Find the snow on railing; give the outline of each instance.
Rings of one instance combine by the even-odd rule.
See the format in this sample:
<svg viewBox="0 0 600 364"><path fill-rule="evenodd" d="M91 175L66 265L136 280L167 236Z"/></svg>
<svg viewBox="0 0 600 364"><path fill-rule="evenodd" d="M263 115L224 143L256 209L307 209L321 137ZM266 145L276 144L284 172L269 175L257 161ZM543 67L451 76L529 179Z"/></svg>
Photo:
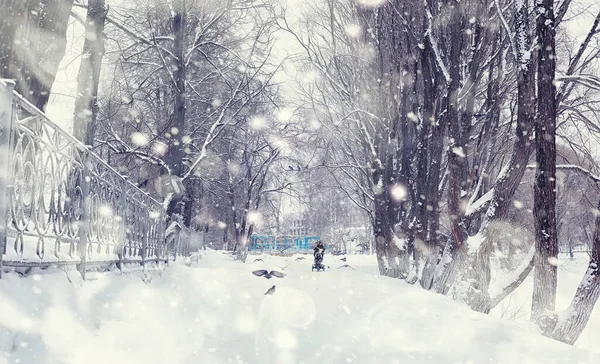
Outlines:
<svg viewBox="0 0 600 364"><path fill-rule="evenodd" d="M152 261L158 262L167 260L167 252L165 240L164 210L161 204L129 181L83 144L52 122L38 109L12 90L14 85L9 81L1 81L0 87L0 175L0 216L6 215L5 223L0 225L0 250L0 265L16 267L41 267L56 265L76 264L80 272L85 275L87 265L120 265L124 263L135 262L142 264Z"/></svg>

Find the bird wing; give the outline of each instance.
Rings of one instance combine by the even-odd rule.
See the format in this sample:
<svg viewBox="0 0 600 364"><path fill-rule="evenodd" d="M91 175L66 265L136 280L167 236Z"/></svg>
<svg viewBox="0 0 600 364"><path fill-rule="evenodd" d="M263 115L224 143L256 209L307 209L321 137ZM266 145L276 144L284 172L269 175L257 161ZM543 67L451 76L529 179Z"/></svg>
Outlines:
<svg viewBox="0 0 600 364"><path fill-rule="evenodd" d="M261 277L269 273L268 272L267 270L256 270L251 273L257 276Z"/></svg>
<svg viewBox="0 0 600 364"><path fill-rule="evenodd" d="M273 276L278 278L282 278L285 277L285 274L274 270L272 270L269 274Z"/></svg>

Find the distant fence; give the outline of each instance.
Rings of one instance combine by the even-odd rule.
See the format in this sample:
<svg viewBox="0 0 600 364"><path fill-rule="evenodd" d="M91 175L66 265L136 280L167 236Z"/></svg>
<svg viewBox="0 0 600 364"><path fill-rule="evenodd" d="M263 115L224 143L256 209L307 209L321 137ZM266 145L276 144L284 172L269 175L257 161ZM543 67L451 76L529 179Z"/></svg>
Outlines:
<svg viewBox="0 0 600 364"><path fill-rule="evenodd" d="M285 236L263 235L254 234L250 236L250 241L247 249L251 252L275 252L279 251L302 252L306 252L312 250L315 243L319 240L319 236Z"/></svg>
<svg viewBox="0 0 600 364"><path fill-rule="evenodd" d="M169 256L175 261L178 257L188 257L194 252L198 251L205 246L206 235L202 232L200 232L184 227L183 218L178 215L174 215L174 220L167 229L166 234L167 247Z"/></svg>
<svg viewBox="0 0 600 364"><path fill-rule="evenodd" d="M5 224L0 224L0 266L17 267L45 267L53 265L77 265L78 270L85 276L86 267L93 265L115 265L167 261L168 255L165 239L164 210L162 205L122 176L88 148L48 119L44 114L19 95L13 92L12 83L0 80L0 216L5 216Z"/></svg>

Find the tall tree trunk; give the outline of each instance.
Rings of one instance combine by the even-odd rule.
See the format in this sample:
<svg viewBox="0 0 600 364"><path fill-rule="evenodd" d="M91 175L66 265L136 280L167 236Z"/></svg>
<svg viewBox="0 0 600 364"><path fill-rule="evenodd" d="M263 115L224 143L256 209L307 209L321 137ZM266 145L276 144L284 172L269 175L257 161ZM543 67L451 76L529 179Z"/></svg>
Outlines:
<svg viewBox="0 0 600 364"><path fill-rule="evenodd" d="M597 301L600 296L600 214L596 214L594 238L590 260L588 267L581 282L576 291L571 303L564 314L554 316L555 325L550 336L555 339L571 345L575 343L585 328L588 322ZM598 208L600 211L600 202Z"/></svg>
<svg viewBox="0 0 600 364"><path fill-rule="evenodd" d="M389 188L385 188L387 189L376 195L374 205L375 212L374 227L375 244L379 270L381 275L395 278L406 278L409 272L408 257L406 250L396 244L397 240L394 233L394 222L390 213L389 208L392 203L389 193Z"/></svg>
<svg viewBox="0 0 600 364"><path fill-rule="evenodd" d="M244 205L243 215L242 216L240 225L237 229L236 242L236 260L243 262L247 260L248 250L249 237L251 233L252 225L248 220L248 216L250 209L251 204L250 201L251 191L249 191L248 199Z"/></svg>
<svg viewBox="0 0 600 364"><path fill-rule="evenodd" d="M174 94L173 113L170 133L171 137L168 154L168 161L172 176L182 177L183 173L183 168L184 144L182 139L185 134L185 129L186 107L185 103L186 81L185 49L186 43L186 0L175 0L173 4L175 12L172 23L172 28L174 36L174 40L175 70L173 77L174 82L173 89ZM180 201L172 198L167 208L167 216L171 216L175 209L175 207Z"/></svg>
<svg viewBox="0 0 600 364"><path fill-rule="evenodd" d="M0 14L2 14L2 22L0 22L0 78L14 78L15 65L13 65L14 59L14 49L15 42L19 43L21 40L16 37L18 28L24 26L28 7L28 2L21 0L3 0L0 4ZM21 33L20 37L24 36Z"/></svg>
<svg viewBox="0 0 600 364"><path fill-rule="evenodd" d="M462 261L466 256L464 251L467 236L465 227L463 225L464 208L462 204L462 198L466 183L464 172L466 171L465 164L466 164L465 147L462 143L464 139L462 135L458 109L458 92L461 80L460 67L460 57L463 39L463 17L460 7L460 2L453 0L450 9L450 54L449 58L450 78L447 93L447 106L446 113L448 128L449 143L447 153L449 171L448 176L448 190L447 194L450 231L451 236L447 243L442 261L441 273L434 284L437 292L447 294L457 273L462 270Z"/></svg>
<svg viewBox="0 0 600 364"><path fill-rule="evenodd" d="M437 232L439 228L439 194L440 172L443 149L443 139L445 127L444 118L436 121L436 95L438 90L439 78L436 74L435 61L435 56L430 39L428 34L424 34L423 47L421 54L421 64L423 80L423 125L419 137L419 141L426 150L418 149L417 189L419 198L424 195L426 200L422 202L420 216L422 235L417 235L417 239L415 246L416 258L423 261L418 263L420 272L420 283L423 288L430 289L433 281L433 274L439 258L439 247L437 241ZM427 29L428 19L424 13L423 18L424 29ZM425 5L431 8L432 4Z"/></svg>
<svg viewBox="0 0 600 364"><path fill-rule="evenodd" d="M554 83L555 71L555 57L554 0L536 0L536 32L539 44L538 66L537 70L538 98L537 96L538 116L535 121L535 138L537 167L534 188L534 219L536 252L534 260L535 271L532 310L532 319L545 331L546 327L544 314L546 310L554 311L556 300L557 278L557 264L553 260L557 259L558 251L556 221L556 152L555 139L556 117L556 91Z"/></svg>
<svg viewBox="0 0 600 364"><path fill-rule="evenodd" d="M93 146L94 141L95 127L98 110L98 90L101 68L102 59L105 51L104 44L105 38L104 29L108 8L104 0L89 0L85 28L86 37L84 43L82 59L77 80L78 88L74 111L74 123L73 128L74 136L86 145Z"/></svg>
<svg viewBox="0 0 600 364"><path fill-rule="evenodd" d="M44 110L48 102L51 89L57 74L58 68L66 49L66 32L73 0L7 0L0 7L3 18L3 23L0 38L3 44L0 59L0 65L2 69L2 76L16 80L16 90L39 109Z"/></svg>

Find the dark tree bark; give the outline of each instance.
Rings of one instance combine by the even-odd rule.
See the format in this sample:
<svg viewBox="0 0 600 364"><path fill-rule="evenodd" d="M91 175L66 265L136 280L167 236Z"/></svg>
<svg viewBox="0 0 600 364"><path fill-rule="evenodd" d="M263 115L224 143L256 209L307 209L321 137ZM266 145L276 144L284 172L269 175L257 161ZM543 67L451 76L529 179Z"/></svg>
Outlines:
<svg viewBox="0 0 600 364"><path fill-rule="evenodd" d="M83 53L77 81L78 85L78 90L75 103L73 132L75 137L86 145L93 146L96 122L98 110L98 90L102 59L105 51L104 46L105 36L104 31L104 27L108 10L105 0L89 0L85 27L86 37L84 44Z"/></svg>
<svg viewBox="0 0 600 364"><path fill-rule="evenodd" d="M442 82L435 66L435 56L429 34L424 34L423 47L421 54L421 63L423 82L423 125L418 142L423 144L427 151L423 152L419 148L417 175L417 181L418 197L425 196L420 213L423 231L421 239L424 243L420 250L418 244L415 251L423 254L424 263L420 283L423 288L430 289L433 281L433 274L438 262L440 248L438 244L437 237L439 226L439 215L440 176L443 148L443 140L445 132L445 118L436 119L436 100L438 92L438 87ZM423 18L424 28L427 28L428 18L424 13ZM426 6L433 8L431 0Z"/></svg>
<svg viewBox="0 0 600 364"><path fill-rule="evenodd" d="M377 154L372 161L373 169L371 182L376 192L374 198L373 227L380 274L394 278L406 278L410 272L409 252L414 233L410 220L415 202L412 167L416 149L416 124L406 116L414 111L417 99L415 94L416 70L415 65L418 60L413 54L416 47L407 35L407 24L397 16L398 9L406 9L406 4L399 1L394 1L380 7L376 12L362 9L366 17L372 17L376 38L372 41L377 50L377 62L372 66L381 81L377 84L381 107L378 111L385 122L379 128L376 142ZM400 200L394 194L394 190L399 185L407 191L406 199Z"/></svg>
<svg viewBox="0 0 600 364"><path fill-rule="evenodd" d="M66 51L66 31L73 0L7 0L0 5L0 12L3 18L3 23L0 29L0 38L2 45L0 60L2 76L16 80L15 90L38 108L43 111L47 104L52 86L56 77L57 69Z"/></svg>
<svg viewBox="0 0 600 364"><path fill-rule="evenodd" d="M538 114L534 124L537 167L534 188L534 219L536 252L534 260L534 284L532 308L532 321L536 322L545 332L547 328L544 319L544 311L555 310L557 282L557 265L552 260L557 258L558 252L556 221L556 151L555 140L556 118L556 91L554 83L555 71L555 47L554 0L537 0L536 5L536 32L539 44L539 50L537 66L537 75L538 95L537 100Z"/></svg>
<svg viewBox="0 0 600 364"><path fill-rule="evenodd" d="M5 0L0 3L0 14L2 14L2 22L0 22L0 77L5 78L13 78L13 74L15 66L11 66L14 61L13 49L14 45L17 40L16 34L19 27L23 27L25 20L25 16L27 7L27 3L22 0Z"/></svg>
<svg viewBox="0 0 600 364"><path fill-rule="evenodd" d="M391 214L389 209L393 202L389 193L389 188L375 196L374 208L375 220L374 233L378 263L380 274L386 276L394 278L407 278L409 265L401 263L400 259L404 260L404 257L409 257L395 244L394 225L393 214Z"/></svg>
<svg viewBox="0 0 600 364"><path fill-rule="evenodd" d="M553 316L553 327L550 337L568 344L573 345L577 340L585 328L588 322L597 301L600 296L600 214L596 214L594 238L590 260L588 267L580 284L565 314ZM600 210L600 203L597 208Z"/></svg>
<svg viewBox="0 0 600 364"><path fill-rule="evenodd" d="M183 138L185 134L186 104L185 106L186 80L185 47L186 47L186 0L177 0L173 2L175 12L172 23L172 27L174 38L174 48L173 52L175 56L175 71L172 78L174 95L172 120L170 133L171 137L167 158L170 169L171 176L182 177L184 172L183 168L184 148ZM170 217L174 212L179 201L175 199L170 199L167 209L167 216Z"/></svg>
<svg viewBox="0 0 600 364"><path fill-rule="evenodd" d="M171 175L181 176L183 171L183 145L182 138L184 134L186 105L185 101L186 83L185 85L186 73L185 57L186 19L185 0L178 0L174 2L176 11L173 20L174 48L175 62L175 71L173 77L175 81L173 112L173 120L171 132L171 136L172 142L169 150L170 158Z"/></svg>
<svg viewBox="0 0 600 364"><path fill-rule="evenodd" d="M447 152L448 164L448 189L447 193L450 230L451 237L446 245L442 262L442 272L434 284L436 292L445 294L448 292L457 273L461 270L466 257L465 244L467 238L466 229L463 222L464 210L462 203L462 193L466 186L465 174L466 168L466 161L464 139L462 135L458 106L458 93L461 79L460 66L460 60L463 38L463 26L464 18L458 1L452 1L449 29L450 33L449 72L450 80L447 92L446 118L447 118L449 139Z"/></svg>

